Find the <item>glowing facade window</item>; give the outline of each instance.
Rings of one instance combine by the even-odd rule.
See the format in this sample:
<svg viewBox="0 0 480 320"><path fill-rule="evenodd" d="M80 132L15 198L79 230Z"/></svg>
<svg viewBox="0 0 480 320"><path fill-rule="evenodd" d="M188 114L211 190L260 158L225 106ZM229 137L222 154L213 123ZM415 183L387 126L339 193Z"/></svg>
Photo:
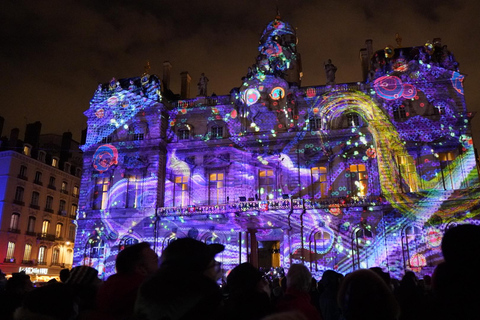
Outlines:
<svg viewBox="0 0 480 320"><path fill-rule="evenodd" d="M79 197L79 188L78 186L74 186L73 189L73 194L71 194L75 197Z"/></svg>
<svg viewBox="0 0 480 320"><path fill-rule="evenodd" d="M439 153L440 166L443 185L444 190L451 190L455 189L452 169L453 171L453 161L456 157L454 152L446 152L442 153Z"/></svg>
<svg viewBox="0 0 480 320"><path fill-rule="evenodd" d="M184 206L188 205L188 191L189 193L188 187L189 177L187 176L175 176L174 181L174 206Z"/></svg>
<svg viewBox="0 0 480 320"><path fill-rule="evenodd" d="M48 220L44 220L42 224L42 232L41 230L42 235L44 235L48 234L49 229L50 225L50 221Z"/></svg>
<svg viewBox="0 0 480 320"><path fill-rule="evenodd" d="M58 159L54 157L52 159L52 166L54 167L58 167Z"/></svg>
<svg viewBox="0 0 480 320"><path fill-rule="evenodd" d="M31 150L31 146L26 144L25 144L23 148L23 154L27 156L30 156Z"/></svg>
<svg viewBox="0 0 480 320"><path fill-rule="evenodd" d="M355 196L362 196L360 197L366 196L366 195L368 191L368 177L365 164L353 164L351 165L350 166L350 172L352 184L352 195Z"/></svg>
<svg viewBox="0 0 480 320"><path fill-rule="evenodd" d="M137 208L139 205L140 197L142 190L142 176L137 174L129 174L127 180L127 197L126 206L129 208Z"/></svg>
<svg viewBox="0 0 480 320"><path fill-rule="evenodd" d="M414 192L418 191L416 180L417 175L416 171L415 162L411 156L405 155L407 156L398 156L399 170L400 175L407 184L408 185L406 188L402 186L405 192Z"/></svg>
<svg viewBox="0 0 480 320"><path fill-rule="evenodd" d="M315 118L311 118L309 122L311 130L314 131L320 130L321 128L321 119L318 117L313 117Z"/></svg>
<svg viewBox="0 0 480 320"><path fill-rule="evenodd" d="M70 218L75 219L76 219L77 212L77 208L78 208L77 204L73 204L71 205L70 214Z"/></svg>
<svg viewBox="0 0 480 320"><path fill-rule="evenodd" d="M62 223L57 223L55 233L55 238L61 238L63 225Z"/></svg>
<svg viewBox="0 0 480 320"><path fill-rule="evenodd" d="M259 189L260 199L265 200L270 200L275 198L275 181L274 170L272 169L267 169L265 170L260 170L259 173Z"/></svg>
<svg viewBox="0 0 480 320"><path fill-rule="evenodd" d="M32 247L32 245L30 244L26 244L25 246L23 260L25 261L29 261L31 257Z"/></svg>
<svg viewBox="0 0 480 320"><path fill-rule="evenodd" d="M209 204L222 204L225 202L224 173L216 172L214 173L210 173L209 176Z"/></svg>
<svg viewBox="0 0 480 320"><path fill-rule="evenodd" d="M315 252L319 252L326 253L330 245L329 245L331 241L331 234L327 232L321 231L318 232L314 234L314 246Z"/></svg>
<svg viewBox="0 0 480 320"><path fill-rule="evenodd" d="M14 260L15 242L9 241L7 247L6 260L10 260ZM14 261L10 261L12 262Z"/></svg>
<svg viewBox="0 0 480 320"><path fill-rule="evenodd" d="M313 195L312 193L312 198L322 198L327 196L327 171L326 167L321 166L323 167L315 167L311 168L311 174L313 190L312 189Z"/></svg>
<svg viewBox="0 0 480 320"><path fill-rule="evenodd" d="M52 265L58 265L59 263L60 249L57 247L53 249L52 254L52 260L51 258Z"/></svg>
<svg viewBox="0 0 480 320"><path fill-rule="evenodd" d="M45 265L46 263L46 250L47 250L46 246L40 246L37 259L39 261L37 261L39 265Z"/></svg>
<svg viewBox="0 0 480 320"><path fill-rule="evenodd" d="M96 179L96 181L93 199L93 209L104 209L107 207L108 199L108 192L110 185L110 178L108 177L101 177Z"/></svg>
<svg viewBox="0 0 480 320"><path fill-rule="evenodd" d="M61 189L60 191L65 194L68 194L68 183L64 181L62 181Z"/></svg>

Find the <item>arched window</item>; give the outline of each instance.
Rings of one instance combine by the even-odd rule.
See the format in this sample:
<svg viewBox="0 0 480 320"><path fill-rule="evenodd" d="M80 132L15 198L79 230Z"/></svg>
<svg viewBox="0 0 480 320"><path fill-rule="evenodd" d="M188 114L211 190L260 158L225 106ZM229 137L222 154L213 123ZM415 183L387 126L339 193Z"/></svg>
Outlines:
<svg viewBox="0 0 480 320"><path fill-rule="evenodd" d="M31 263L31 259L32 245L27 243L25 246L24 254L22 263L25 264Z"/></svg>
<svg viewBox="0 0 480 320"><path fill-rule="evenodd" d="M46 263L46 255L47 247L45 246L40 246L39 249L37 261L39 265L45 265Z"/></svg>
<svg viewBox="0 0 480 320"><path fill-rule="evenodd" d="M10 232L18 233L20 232L19 228L20 214L18 213L13 213L11 216L9 231Z"/></svg>
<svg viewBox="0 0 480 320"><path fill-rule="evenodd" d="M223 172L213 172L209 174L209 204L212 205L217 204L221 204L225 203L225 190L224 185L225 177Z"/></svg>
<svg viewBox="0 0 480 320"><path fill-rule="evenodd" d="M274 170L272 169L267 169L263 170L259 170L259 178L258 176L259 189L260 199L263 200L271 200L275 198L275 177Z"/></svg>
<svg viewBox="0 0 480 320"><path fill-rule="evenodd" d="M27 232L28 235L35 235L35 228L36 218L32 216L30 216L28 221Z"/></svg>
<svg viewBox="0 0 480 320"><path fill-rule="evenodd" d="M14 201L15 203L20 205L24 205L23 196L24 198L24 188L22 187L17 187L16 190Z"/></svg>
<svg viewBox="0 0 480 320"><path fill-rule="evenodd" d="M373 234L370 229L372 228L367 225L355 229L353 233L352 244L352 254L353 270L364 268L368 268L367 261L367 248L372 242L373 238Z"/></svg>
<svg viewBox="0 0 480 320"><path fill-rule="evenodd" d="M52 265L59 265L60 249L57 247L55 247L52 252Z"/></svg>
<svg viewBox="0 0 480 320"><path fill-rule="evenodd" d="M125 236L120 240L119 245L119 252L127 247L140 243L139 242L137 239L127 236Z"/></svg>
<svg viewBox="0 0 480 320"><path fill-rule="evenodd" d="M404 230L402 242L404 254L404 267L409 266L407 267L414 268L419 267L417 259L415 259L417 255L421 250L424 245L424 239L422 230L416 226L407 226Z"/></svg>
<svg viewBox="0 0 480 320"><path fill-rule="evenodd" d="M49 231L50 221L48 220L43 220L42 227L42 232L41 232L43 237L46 237Z"/></svg>
<svg viewBox="0 0 480 320"><path fill-rule="evenodd" d="M61 239L62 237L62 232L63 224L61 223L57 223L55 233L55 238L57 239Z"/></svg>
<svg viewBox="0 0 480 320"><path fill-rule="evenodd" d="M358 114L354 113L348 113L346 116L347 122L347 126L350 127L356 127L360 126L361 122L360 121L360 117Z"/></svg>
<svg viewBox="0 0 480 320"><path fill-rule="evenodd" d="M368 191L368 177L366 167L366 165L362 163L363 164L351 164L349 168L350 168L351 182L351 186L352 196L358 196L363 197L367 195Z"/></svg>
<svg viewBox="0 0 480 320"><path fill-rule="evenodd" d="M9 262L14 263L15 261L14 253L15 251L15 242L11 241L9 241L7 247L7 252L5 260L5 262Z"/></svg>
<svg viewBox="0 0 480 320"><path fill-rule="evenodd" d="M85 247L85 256L90 262L90 259L103 259L105 256L105 244L103 240L99 237L97 236L98 237L93 237L89 239Z"/></svg>
<svg viewBox="0 0 480 320"><path fill-rule="evenodd" d="M32 191L32 195L30 207L34 209L40 209L39 202L40 194L38 192L34 191L33 193Z"/></svg>
<svg viewBox="0 0 480 320"><path fill-rule="evenodd" d="M327 195L327 168L323 166L319 166L321 167L315 167L311 168L311 180L313 188L312 189L312 195L311 195L313 199L322 198L326 197Z"/></svg>
<svg viewBox="0 0 480 320"><path fill-rule="evenodd" d="M176 206L184 206L188 205L189 196L189 176L183 175L177 175L175 176L174 177L174 182L173 186L174 190L174 197L173 201L174 201L173 205Z"/></svg>

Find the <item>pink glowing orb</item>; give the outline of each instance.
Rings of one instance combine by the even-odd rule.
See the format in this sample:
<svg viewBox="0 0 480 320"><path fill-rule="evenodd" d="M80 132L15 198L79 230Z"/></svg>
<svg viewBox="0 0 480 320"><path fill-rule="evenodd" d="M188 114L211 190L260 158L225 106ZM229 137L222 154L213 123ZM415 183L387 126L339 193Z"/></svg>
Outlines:
<svg viewBox="0 0 480 320"><path fill-rule="evenodd" d="M249 88L251 89L247 89L244 94L244 102L249 106L254 104L259 100L260 96L260 94L258 90L254 88Z"/></svg>

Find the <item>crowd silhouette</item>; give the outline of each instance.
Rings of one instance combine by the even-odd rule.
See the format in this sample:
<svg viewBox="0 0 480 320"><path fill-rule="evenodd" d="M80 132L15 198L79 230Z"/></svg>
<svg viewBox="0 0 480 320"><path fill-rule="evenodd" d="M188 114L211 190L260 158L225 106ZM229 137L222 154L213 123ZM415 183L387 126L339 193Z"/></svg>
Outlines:
<svg viewBox="0 0 480 320"><path fill-rule="evenodd" d="M126 248L119 253L116 260L116 273L103 282L98 277L98 271L88 266L79 266L60 272L60 282L52 281L40 287L34 287L29 276L23 273L15 273L7 280L0 270L0 320L81 320L85 319L128 320L187 320L192 319L265 320L379 320L480 319L480 225L459 225L447 230L442 241L443 262L437 266L433 275L419 279L413 271L407 271L399 281L380 268L356 270L345 276L332 270L325 271L319 281L313 278L307 267L301 264L291 264L285 276L271 277L248 262L237 266L221 281L222 266L214 257L225 249L221 244L208 244L189 238L178 239L170 243L159 259L148 243L140 243Z"/></svg>

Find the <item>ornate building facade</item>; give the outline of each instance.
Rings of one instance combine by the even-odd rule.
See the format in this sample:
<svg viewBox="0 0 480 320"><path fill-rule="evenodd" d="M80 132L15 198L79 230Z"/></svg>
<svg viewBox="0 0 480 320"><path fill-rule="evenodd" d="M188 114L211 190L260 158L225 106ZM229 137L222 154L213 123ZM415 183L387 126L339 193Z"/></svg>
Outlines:
<svg viewBox="0 0 480 320"><path fill-rule="evenodd" d="M99 269L103 275L113 274L115 256L122 247L140 241L149 241L159 254L172 239L189 236L207 242L223 243L227 249L218 257L227 270L244 261L265 267L288 267L292 263L304 263L317 277L328 268L344 273L361 268L379 266L399 276L407 269L429 274L442 259L440 245L444 230L456 223L477 223L480 208L478 171L470 129L470 117L464 99L462 75L453 56L439 40L417 47L390 47L374 52L370 40L361 52L364 82L335 84L335 67L326 65L327 85L301 87L302 69L295 30L278 17L268 24L261 37L258 57L240 86L224 96L208 95L193 98L174 96L168 89L168 69L162 80L146 73L141 77L118 80L99 86L86 113L88 120L88 133L84 149L84 161L74 259L76 264L89 264ZM188 73L183 80L188 85Z"/></svg>

